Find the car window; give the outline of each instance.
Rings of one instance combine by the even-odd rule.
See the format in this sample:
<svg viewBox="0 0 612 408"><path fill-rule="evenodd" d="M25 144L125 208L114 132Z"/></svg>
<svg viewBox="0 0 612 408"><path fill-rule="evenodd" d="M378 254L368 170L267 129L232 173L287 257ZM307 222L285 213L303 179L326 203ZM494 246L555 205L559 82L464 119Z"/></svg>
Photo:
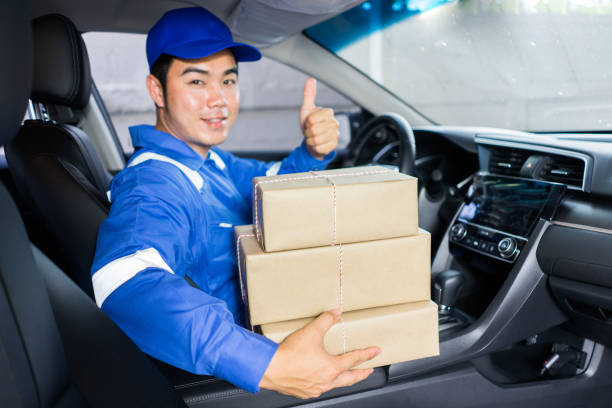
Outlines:
<svg viewBox="0 0 612 408"><path fill-rule="evenodd" d="M612 5L611 1L540 0L482 1L478 0L382 0L365 2L327 21L306 30L307 35L357 68L408 103L422 114L438 124L487 126L534 131L609 131L612 127L610 116L610 102L612 50L610 35L612 24Z"/></svg>
<svg viewBox="0 0 612 408"><path fill-rule="evenodd" d="M298 111L302 101L302 91L306 75L266 57L255 63L241 63L239 69L241 96L240 114L227 140L221 147L231 151L282 151L291 150L299 144L302 138L298 122ZM109 33L92 32L84 35L90 58L93 77L113 122L124 150L128 154L133 151L129 137L128 127L142 123L155 124L154 106L145 87L145 78L148 73L145 51L146 36L141 34ZM353 103L325 85L318 83L316 105L334 108L335 112L350 111L358 109ZM349 139L348 120L341 123L341 133L340 148L346 147Z"/></svg>

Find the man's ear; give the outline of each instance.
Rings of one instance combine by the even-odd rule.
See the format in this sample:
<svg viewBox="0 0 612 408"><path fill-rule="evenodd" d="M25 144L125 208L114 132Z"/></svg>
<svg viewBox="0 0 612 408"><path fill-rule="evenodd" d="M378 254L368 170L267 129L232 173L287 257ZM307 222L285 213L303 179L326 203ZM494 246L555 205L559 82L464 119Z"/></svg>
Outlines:
<svg viewBox="0 0 612 408"><path fill-rule="evenodd" d="M165 103L164 92L161 84L158 78L151 74L146 77L146 85L149 93L155 104L157 108L163 109L165 107Z"/></svg>

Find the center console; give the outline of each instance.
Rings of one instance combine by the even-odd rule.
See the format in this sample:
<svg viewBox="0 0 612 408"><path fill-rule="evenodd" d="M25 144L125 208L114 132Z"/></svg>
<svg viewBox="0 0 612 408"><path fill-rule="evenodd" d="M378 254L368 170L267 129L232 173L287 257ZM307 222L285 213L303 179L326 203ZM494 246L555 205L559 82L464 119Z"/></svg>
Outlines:
<svg viewBox="0 0 612 408"><path fill-rule="evenodd" d="M538 218L551 219L566 188L561 184L511 177L497 176L479 172L473 179L453 225L450 230L449 242L455 256L460 256L466 250L470 253L474 253L508 263L514 263L527 242Z"/></svg>

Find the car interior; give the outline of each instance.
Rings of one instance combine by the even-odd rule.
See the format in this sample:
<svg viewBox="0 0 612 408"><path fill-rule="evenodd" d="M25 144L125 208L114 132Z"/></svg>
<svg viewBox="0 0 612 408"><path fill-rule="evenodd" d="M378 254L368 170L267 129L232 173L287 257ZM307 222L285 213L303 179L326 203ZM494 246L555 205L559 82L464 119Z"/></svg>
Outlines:
<svg viewBox="0 0 612 408"><path fill-rule="evenodd" d="M127 162L108 113L92 77L88 53L81 35L87 31L145 32L165 11L185 5L177 1L114 0L109 2L61 0L8 0L2 4L0 45L5 57L1 76L7 83L1 96L0 215L2 219L0 257L0 374L0 405L9 407L72 406L307 407L411 407L466 406L473 407L608 406L612 393L612 229L611 137L603 132L536 133L520 130L436 124L363 72L325 49L303 31L363 3L357 0L339 0L304 4L257 0L205 0L189 2L207 8L228 23L237 39L259 46L263 54L325 82L361 108L349 114L351 141L330 166L336 168L375 164L392 166L419 179L419 225L432 233L432 297L439 305L440 355L378 368L365 381L329 392L316 399L302 400L265 390L253 395L218 378L189 373L152 359L139 350L94 303L90 272L98 229L111 207L106 194L111 179ZM289 152L243 151L236 154L268 161L277 160Z"/></svg>

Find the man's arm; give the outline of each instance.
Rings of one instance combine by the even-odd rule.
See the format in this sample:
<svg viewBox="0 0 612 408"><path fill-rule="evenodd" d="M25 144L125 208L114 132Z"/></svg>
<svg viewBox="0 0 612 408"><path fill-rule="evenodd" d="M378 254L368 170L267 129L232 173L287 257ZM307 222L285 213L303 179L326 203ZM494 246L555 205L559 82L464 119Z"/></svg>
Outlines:
<svg viewBox="0 0 612 408"><path fill-rule="evenodd" d="M180 259L189 259L197 249L190 244L189 234L195 230L199 219L189 219L189 195L184 193L193 186L185 179L181 185L182 174L176 179L168 179L168 175L154 166L173 166L163 163L138 165L121 174L120 181L113 190L113 205L109 217L101 226L92 273L92 279L97 303L144 352L160 360L194 373L213 375L227 380L251 392L256 392L260 381L278 345L235 324L231 313L224 302L190 286L183 277L187 272L181 269Z"/></svg>
<svg viewBox="0 0 612 408"><path fill-rule="evenodd" d="M245 329L234 323L233 317L223 302L191 286L181 277L156 268L149 268L141 272L115 290L102 305L102 310L146 353L160 360L193 373L211 375L228 381L251 392L257 392L259 382L277 348L278 344Z"/></svg>
<svg viewBox="0 0 612 408"><path fill-rule="evenodd" d="M185 202L185 191L192 187L186 179L184 185L171 183L172 189L160 189L164 172L140 172L146 165L121 175L120 187L113 189L114 202L109 218L101 225L96 255L92 269L96 301L102 308L144 352L158 359L191 372L216 376L254 393L261 387L303 398L314 397L331 388L349 385L366 377L372 370L346 371L363 361L373 357L378 353L376 348L350 352L340 358L329 355L323 348L323 335L340 316L329 312L322 315L306 327L289 336L280 346L235 324L224 302L188 285L176 267L176 257L190 256L180 251L191 251L185 231L195 228L179 204Z"/></svg>

